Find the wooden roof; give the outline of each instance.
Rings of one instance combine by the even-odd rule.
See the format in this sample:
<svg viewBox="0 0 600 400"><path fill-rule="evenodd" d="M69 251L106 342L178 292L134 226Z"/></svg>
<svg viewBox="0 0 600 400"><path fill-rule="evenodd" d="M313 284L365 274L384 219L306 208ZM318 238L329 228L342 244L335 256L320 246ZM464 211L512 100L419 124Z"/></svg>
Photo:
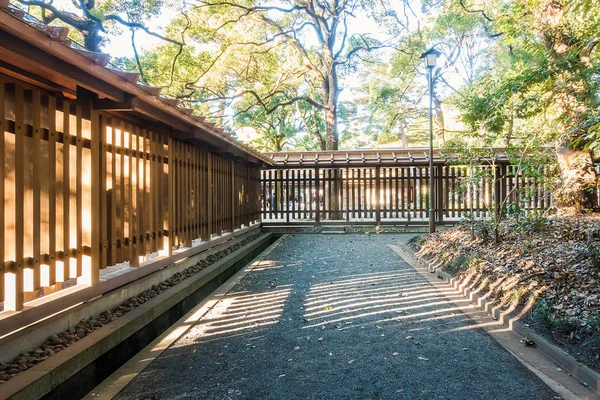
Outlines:
<svg viewBox="0 0 600 400"><path fill-rule="evenodd" d="M122 113L159 125L173 138L187 142L208 145L212 151L228 154L247 161L269 166L270 160L261 154L238 142L222 129L206 121L203 116L193 115L193 110L181 107L176 99L170 99L160 95L161 88L148 86L138 82L139 74L120 70L109 64L110 55L91 52L67 38L69 28L48 26L42 23L5 0L0 0L0 72L55 93L60 93L68 98L77 98L78 86L98 95L94 108L117 114Z"/></svg>
<svg viewBox="0 0 600 400"><path fill-rule="evenodd" d="M347 166L374 166L427 165L429 162L429 148L412 148L410 149L385 149L322 151L265 153L265 154L277 168L292 168L318 166L322 167ZM446 163L450 155L445 153L443 157L440 157L439 149L434 149L434 153L433 157L434 164ZM496 161L501 162L508 162L508 154L502 149L496 149Z"/></svg>

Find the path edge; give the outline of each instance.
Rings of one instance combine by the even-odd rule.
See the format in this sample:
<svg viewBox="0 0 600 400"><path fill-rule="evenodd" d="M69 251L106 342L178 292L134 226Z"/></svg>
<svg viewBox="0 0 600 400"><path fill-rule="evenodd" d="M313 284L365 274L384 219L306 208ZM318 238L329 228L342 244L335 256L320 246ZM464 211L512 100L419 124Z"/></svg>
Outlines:
<svg viewBox="0 0 600 400"><path fill-rule="evenodd" d="M396 245L416 263L424 267L427 271L448 284L469 300L476 307L488 313L491 317L500 322L508 329L523 337L527 337L533 340L536 344L537 349L579 381L579 383L588 388L600 399L600 374L579 362L573 357L543 337L527 327L516 317L495 307L493 303L487 299L488 291L484 292L472 288L459 278L441 270L442 261L436 257L426 258L420 255L406 244L400 243Z"/></svg>

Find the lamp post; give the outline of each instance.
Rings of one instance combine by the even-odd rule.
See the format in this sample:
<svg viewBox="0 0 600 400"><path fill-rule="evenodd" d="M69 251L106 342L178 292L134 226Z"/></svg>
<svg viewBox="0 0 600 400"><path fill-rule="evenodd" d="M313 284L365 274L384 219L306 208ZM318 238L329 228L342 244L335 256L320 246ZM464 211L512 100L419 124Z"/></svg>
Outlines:
<svg viewBox="0 0 600 400"><path fill-rule="evenodd" d="M432 112L433 100L433 83L432 79L433 69L435 66L437 57L441 54L436 50L432 48L422 54L420 58L425 60L428 73L429 95L429 233L435 232L434 198L434 178L433 155L433 116Z"/></svg>

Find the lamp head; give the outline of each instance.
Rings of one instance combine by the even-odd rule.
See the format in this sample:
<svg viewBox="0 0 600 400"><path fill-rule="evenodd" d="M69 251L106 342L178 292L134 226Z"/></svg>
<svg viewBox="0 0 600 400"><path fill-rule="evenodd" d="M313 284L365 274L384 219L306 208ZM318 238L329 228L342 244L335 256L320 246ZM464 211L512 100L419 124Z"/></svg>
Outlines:
<svg viewBox="0 0 600 400"><path fill-rule="evenodd" d="M441 53L436 50L434 49L436 48L432 48L421 54L423 55L419 58L424 59L425 59L425 63L427 68L431 68L435 67L437 57L441 54Z"/></svg>

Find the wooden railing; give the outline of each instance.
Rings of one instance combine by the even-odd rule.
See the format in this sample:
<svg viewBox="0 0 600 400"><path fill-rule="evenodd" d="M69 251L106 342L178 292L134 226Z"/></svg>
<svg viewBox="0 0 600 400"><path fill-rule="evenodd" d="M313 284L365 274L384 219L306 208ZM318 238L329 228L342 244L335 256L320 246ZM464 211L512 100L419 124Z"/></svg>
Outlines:
<svg viewBox="0 0 600 400"><path fill-rule="evenodd" d="M6 310L21 310L24 302L59 289L62 282L75 278L83 284L96 284L101 269L124 262L136 267L148 254L158 252L167 255L181 246L191 246L193 241L203 241L260 220L260 173L257 167L172 138L165 131L159 132L124 113L111 113L94 110L91 101L64 99L0 74L0 173L5 183L0 187L0 229L3 233L0 247L0 301Z"/></svg>
<svg viewBox="0 0 600 400"><path fill-rule="evenodd" d="M328 168L309 166L302 168L270 169L262 170L262 224L355 224L359 223L392 224L424 224L429 216L429 168L421 165L407 166L393 167L380 166L356 168ZM436 223L459 220L468 216L485 217L498 208L511 204L526 212L545 209L551 206L552 200L547 186L542 180L524 176L515 165L500 164L496 165L480 165L475 167L446 165L439 163L434 166L434 208Z"/></svg>

